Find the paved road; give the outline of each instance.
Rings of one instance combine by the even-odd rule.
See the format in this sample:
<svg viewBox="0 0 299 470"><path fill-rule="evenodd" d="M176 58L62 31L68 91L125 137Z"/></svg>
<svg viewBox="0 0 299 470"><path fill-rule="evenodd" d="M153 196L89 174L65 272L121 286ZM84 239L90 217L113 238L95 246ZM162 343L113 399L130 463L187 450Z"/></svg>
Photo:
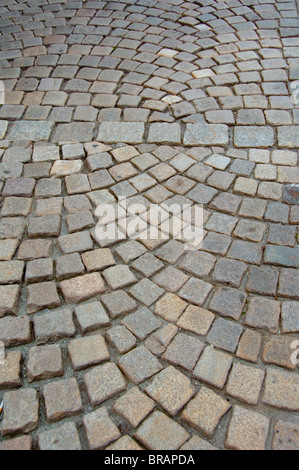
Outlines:
<svg viewBox="0 0 299 470"><path fill-rule="evenodd" d="M3 0L0 7L0 78L6 102L0 108L0 340L5 346L5 362L0 367L0 401L4 401L1 423L0 449L295 449L299 450L299 380L296 350L299 328L299 259L298 236L299 210L299 23L295 0L257 0L199 1L167 0L81 1L33 0L25 1ZM104 222L95 209L105 203L115 209L118 197L127 197L129 226L119 220L120 240L98 236ZM169 217L170 204L203 207L203 232L194 217L183 217L183 227L205 237L201 246L192 251L187 231L179 238L181 220L176 212ZM137 223L143 224L153 205L165 204L155 238L146 226L137 234L132 204L144 206Z"/></svg>

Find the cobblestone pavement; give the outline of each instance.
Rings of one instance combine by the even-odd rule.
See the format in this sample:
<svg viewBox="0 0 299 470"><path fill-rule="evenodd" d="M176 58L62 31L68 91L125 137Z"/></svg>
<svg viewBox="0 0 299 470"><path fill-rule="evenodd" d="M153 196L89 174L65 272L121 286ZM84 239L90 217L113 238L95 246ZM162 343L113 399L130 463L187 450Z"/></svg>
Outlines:
<svg viewBox="0 0 299 470"><path fill-rule="evenodd" d="M299 26L295 0L198 0L122 0L116 1L2 0L0 8L0 79L5 85L5 104L0 107L0 205L0 340L5 344L6 360L0 367L0 400L4 402L1 424L0 449L299 449L299 370L291 356L299 330L299 250L298 246L299 198L298 146L299 142L299 86ZM184 244L177 240L126 240L100 243L95 236L95 206L101 202L114 203L118 196L127 196L132 203L190 202L204 205L204 243L197 252L184 251Z"/></svg>

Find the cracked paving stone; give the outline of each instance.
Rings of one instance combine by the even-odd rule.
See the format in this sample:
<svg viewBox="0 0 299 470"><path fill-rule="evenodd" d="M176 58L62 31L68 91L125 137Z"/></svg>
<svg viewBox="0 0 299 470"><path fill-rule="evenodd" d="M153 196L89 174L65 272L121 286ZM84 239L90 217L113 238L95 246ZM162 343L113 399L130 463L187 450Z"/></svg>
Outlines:
<svg viewBox="0 0 299 470"><path fill-rule="evenodd" d="M212 437L221 419L227 413L231 406L228 402L214 392L203 386L202 386L198 394L191 401L183 412L182 415L182 420L186 422L204 434L208 437Z"/></svg>
<svg viewBox="0 0 299 470"><path fill-rule="evenodd" d="M50 421L57 421L69 416L77 415L82 409L82 402L78 384L76 379L72 378L73 379L65 379L49 383L44 387L43 392L45 403L47 419Z"/></svg>
<svg viewBox="0 0 299 470"><path fill-rule="evenodd" d="M138 384L148 379L153 375L160 371L163 367L162 366L153 354L152 354L143 346L138 346L133 350L128 353L121 358L119 362L119 367L123 372L134 384Z"/></svg>
<svg viewBox="0 0 299 470"><path fill-rule="evenodd" d="M134 437L139 441L147 448L151 450L177 450L187 441L190 436L188 432L181 426L164 414L159 411L155 411L140 427L135 434Z"/></svg>
<svg viewBox="0 0 299 470"><path fill-rule="evenodd" d="M107 363L107 364L95 367L90 371L85 374L84 379L85 386L87 390L88 396L90 401L93 406L97 406L103 402L111 398L126 389L126 383L122 374L117 366L113 363Z"/></svg>
<svg viewBox="0 0 299 470"><path fill-rule="evenodd" d="M132 386L123 396L116 400L113 407L113 411L122 417L134 428L138 427L138 426L149 414L154 408L155 404L153 400L143 393L142 393L138 387Z"/></svg>
<svg viewBox="0 0 299 470"><path fill-rule="evenodd" d="M157 374L150 385L145 389L146 393L164 408L171 416L175 416L191 399L195 392L190 380L180 372L171 366Z"/></svg>
<svg viewBox="0 0 299 470"><path fill-rule="evenodd" d="M4 394L4 414L1 429L2 436L18 433L27 433L37 428L39 420L39 402L36 390L30 388L26 389L23 388L17 391L8 392Z"/></svg>

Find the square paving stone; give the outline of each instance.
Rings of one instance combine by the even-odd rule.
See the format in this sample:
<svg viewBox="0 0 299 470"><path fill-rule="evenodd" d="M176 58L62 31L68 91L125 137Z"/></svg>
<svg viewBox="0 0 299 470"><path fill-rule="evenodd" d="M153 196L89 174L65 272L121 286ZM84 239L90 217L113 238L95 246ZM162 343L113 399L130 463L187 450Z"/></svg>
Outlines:
<svg viewBox="0 0 299 470"><path fill-rule="evenodd" d="M181 333L176 336L172 342L168 347L162 358L162 359L179 366L185 369L190 371L194 368L197 361L204 348L204 344L198 339L188 335Z"/></svg>
<svg viewBox="0 0 299 470"><path fill-rule="evenodd" d="M179 319L176 324L180 328L203 336L207 334L216 316L211 312L200 307L196 307L191 305L187 308L183 314Z"/></svg>
<svg viewBox="0 0 299 470"><path fill-rule="evenodd" d="M278 330L280 317L281 308L281 304L277 301L264 298L255 297L250 300L247 312L245 323L250 326L257 328L265 329L275 334Z"/></svg>
<svg viewBox="0 0 299 470"><path fill-rule="evenodd" d="M43 451L77 451L82 449L78 432L75 423L66 423L56 428L42 432L38 436L39 449Z"/></svg>
<svg viewBox="0 0 299 470"><path fill-rule="evenodd" d="M101 335L92 335L84 338L78 338L71 341L68 345L68 350L72 365L74 370L80 370L93 365L96 365L102 362L109 360L110 356L104 339Z"/></svg>
<svg viewBox="0 0 299 470"><path fill-rule="evenodd" d="M249 270L249 275L246 287L247 291L263 295L276 295L276 293L278 282L279 273L275 270L270 267L265 266L259 267L255 266L251 266Z"/></svg>
<svg viewBox="0 0 299 470"><path fill-rule="evenodd" d="M293 337L285 335L273 335L265 341L265 343L262 356L263 362L280 366L289 369L295 369L296 367L295 361L292 362L292 356L290 356L290 349L291 351L294 339Z"/></svg>
<svg viewBox="0 0 299 470"><path fill-rule="evenodd" d="M167 242L164 246L158 249L155 254L158 258L165 262L173 264L177 262L184 252L184 245L181 243L175 240L170 240L172 241Z"/></svg>
<svg viewBox="0 0 299 470"><path fill-rule="evenodd" d="M147 279L143 279L133 286L129 291L132 296L137 300L141 302L148 307L158 300L163 294L164 290L159 287L151 281Z"/></svg>
<svg viewBox="0 0 299 470"><path fill-rule="evenodd" d="M124 265L120 265L106 269L103 273L104 278L110 287L114 290L129 286L130 285L137 282L137 279L128 266Z"/></svg>
<svg viewBox="0 0 299 470"><path fill-rule="evenodd" d="M180 268L197 277L204 277L209 275L215 265L216 259L214 256L208 253L200 252L188 252L183 259L180 264Z"/></svg>
<svg viewBox="0 0 299 470"><path fill-rule="evenodd" d="M101 270L115 265L115 261L112 253L110 249L104 249L99 249L88 252L82 253L82 259L88 271L89 272Z"/></svg>
<svg viewBox="0 0 299 470"><path fill-rule="evenodd" d="M236 320L240 318L244 308L247 296L246 294L238 290L224 287L216 291L210 303L209 308L214 311L225 317L230 317Z"/></svg>
<svg viewBox="0 0 299 470"><path fill-rule="evenodd" d="M298 269L282 269L281 271L279 283L278 293L286 297L291 298L297 299L299 295L299 274Z"/></svg>
<svg viewBox="0 0 299 470"><path fill-rule="evenodd" d="M44 259L34 260L27 262L26 275L26 282L30 283L37 282L48 281L53 279L53 260L50 258L46 258Z"/></svg>
<svg viewBox="0 0 299 470"><path fill-rule="evenodd" d="M33 322L34 326L34 330L37 344L42 344L46 343L50 341L56 341L62 338L74 336L75 332L75 327L73 322L72 311L67 308L64 308L40 315L34 316Z"/></svg>
<svg viewBox="0 0 299 470"><path fill-rule="evenodd" d="M99 273L91 273L93 274L88 274L68 280L61 281L59 286L67 303L78 303L84 300L88 300L89 298L94 297L104 292L105 288L104 281Z"/></svg>
<svg viewBox="0 0 299 470"><path fill-rule="evenodd" d="M211 438L215 432L218 425L223 416L227 413L231 406L228 402L208 388L202 386L195 398L188 404L182 415L182 420L186 422L207 436Z"/></svg>
<svg viewBox="0 0 299 470"><path fill-rule="evenodd" d="M244 275L247 270L247 266L244 262L222 258L217 261L214 272L213 272L212 276L215 281L222 283L226 283L236 288L240 286L242 279Z"/></svg>
<svg viewBox="0 0 299 470"><path fill-rule="evenodd" d="M182 314L186 308L188 304L178 296L172 293L166 293L155 305L155 313L168 322L175 323L179 318Z"/></svg>
<svg viewBox="0 0 299 470"><path fill-rule="evenodd" d="M253 405L257 405L258 401L265 375L265 371L261 369L256 368L242 364L237 363L233 365L228 382L226 389L227 394L244 402Z"/></svg>
<svg viewBox="0 0 299 470"><path fill-rule="evenodd" d="M145 254L136 260L132 263L132 267L139 272L148 278L155 274L164 267L164 264L153 255L150 253L145 253ZM0 243L0 252L1 250L1 241Z"/></svg>
<svg viewBox="0 0 299 470"><path fill-rule="evenodd" d="M99 301L95 301L97 302L92 302L85 304L80 305L76 307L75 312L76 318L81 330L84 334L91 331L96 330L102 327L106 326L110 324L109 318L102 305Z"/></svg>
<svg viewBox="0 0 299 470"><path fill-rule="evenodd" d="M146 308L140 308L135 312L126 316L122 322L134 335L141 340L143 340L150 334L154 331L158 329L163 323L154 315L153 315L151 311Z"/></svg>
<svg viewBox="0 0 299 470"><path fill-rule="evenodd" d="M82 252L90 250L93 248L93 243L89 232L85 231L86 232L82 232L69 235L64 235L58 238L59 247L64 254L68 254L78 252Z"/></svg>
<svg viewBox="0 0 299 470"><path fill-rule="evenodd" d="M193 372L194 377L208 384L220 389L224 387L230 369L233 361L231 356L225 353L215 350L212 346L207 346L202 355Z"/></svg>
<svg viewBox="0 0 299 470"><path fill-rule="evenodd" d="M134 241L130 241L118 247L117 246L116 252L121 258L124 263L128 263L144 254L146 250L144 246L138 242Z"/></svg>
<svg viewBox="0 0 299 470"><path fill-rule="evenodd" d="M157 374L150 385L145 390L148 395L153 399L172 416L175 416L189 401L191 399L195 392L190 380L184 375L173 367L171 366Z"/></svg>
<svg viewBox="0 0 299 470"><path fill-rule="evenodd" d="M120 315L133 311L137 306L136 301L129 296L126 292L121 290L118 290L107 294L104 294L101 299L101 300L105 306L108 310L110 315L114 318Z"/></svg>
<svg viewBox="0 0 299 470"><path fill-rule="evenodd" d="M159 362L154 355L149 352L144 346L139 346L128 353L121 358L119 362L119 366L124 373L134 384L138 384L148 379L153 375L160 371L163 368Z"/></svg>
<svg viewBox="0 0 299 470"><path fill-rule="evenodd" d="M121 435L116 425L110 417L106 408L104 407L85 415L83 418L83 422L86 434L89 447L92 450L97 450L103 448L120 437Z"/></svg>
<svg viewBox="0 0 299 470"><path fill-rule="evenodd" d="M132 386L121 398L117 399L113 407L113 411L120 415L129 422L132 427L136 428L148 415L154 408L155 404L153 400L140 391L138 387Z"/></svg>
<svg viewBox="0 0 299 470"><path fill-rule="evenodd" d="M12 260L14 261L8 261L0 262L0 284L4 284L21 283L23 275L24 269L24 264L26 264L22 261Z"/></svg>
<svg viewBox="0 0 299 470"><path fill-rule="evenodd" d="M60 256L56 261L56 276L59 281L65 279L84 273L85 269L80 256L78 253L75 253L63 256Z"/></svg>
<svg viewBox="0 0 299 470"><path fill-rule="evenodd" d="M82 408L82 404L81 397L77 381L77 380L73 378L71 379L66 379L49 383L44 387L43 392L45 402L47 418L50 421L57 421L66 417L74 415L80 412Z"/></svg>
<svg viewBox="0 0 299 470"><path fill-rule="evenodd" d="M184 286L179 293L180 297L189 302L199 306L203 305L209 294L212 289L212 285L203 281L195 279L196 278L191 278Z"/></svg>
<svg viewBox="0 0 299 470"><path fill-rule="evenodd" d="M243 331L243 327L237 323L236 323L219 318L217 318L208 336L208 341L215 346L226 351L231 352L235 352L237 348L240 337Z"/></svg>
<svg viewBox="0 0 299 470"><path fill-rule="evenodd" d="M29 314L34 313L45 308L53 308L58 307L62 304L58 295L56 284L55 282L44 282L35 284L29 286L27 290L27 311Z"/></svg>
<svg viewBox="0 0 299 470"><path fill-rule="evenodd" d="M225 446L229 449L236 450L248 450L252 451L265 450L270 424L270 420L265 416L239 406L235 406L229 428Z"/></svg>
<svg viewBox="0 0 299 470"><path fill-rule="evenodd" d="M155 411L140 427L135 434L135 438L143 444L148 450L177 450L187 441L190 436L188 432L181 426L164 414L159 411Z"/></svg>
<svg viewBox="0 0 299 470"><path fill-rule="evenodd" d="M28 343L30 342L31 338L30 322L28 316L21 316L15 317L7 316L7 317L0 319L0 339L6 347L15 346Z"/></svg>
<svg viewBox="0 0 299 470"><path fill-rule="evenodd" d="M131 350L136 345L137 341L135 336L124 326L117 325L106 332L106 337L108 342L121 354L123 354Z"/></svg>
<svg viewBox="0 0 299 470"><path fill-rule="evenodd" d="M30 388L26 389L23 388L17 391L13 391L5 393L4 398L4 413L1 430L3 436L19 433L27 433L32 431L37 428L39 420L39 402L36 390Z"/></svg>
<svg viewBox="0 0 299 470"><path fill-rule="evenodd" d="M29 353L27 365L27 377L29 382L46 379L63 375L64 367L63 368L62 354L61 349L59 345L51 345L47 346L34 347L30 348Z"/></svg>
<svg viewBox="0 0 299 470"><path fill-rule="evenodd" d="M299 380L298 375L293 372L285 371L280 369L268 368L266 376L264 393L262 402L275 408L292 411L299 411L299 403L298 390Z"/></svg>
<svg viewBox="0 0 299 470"><path fill-rule="evenodd" d="M122 374L118 368L115 364L110 362L108 363L94 368L90 371L85 374L84 379L85 386L87 390L88 396L90 401L93 406L96 406L118 394L126 389L126 383Z"/></svg>

